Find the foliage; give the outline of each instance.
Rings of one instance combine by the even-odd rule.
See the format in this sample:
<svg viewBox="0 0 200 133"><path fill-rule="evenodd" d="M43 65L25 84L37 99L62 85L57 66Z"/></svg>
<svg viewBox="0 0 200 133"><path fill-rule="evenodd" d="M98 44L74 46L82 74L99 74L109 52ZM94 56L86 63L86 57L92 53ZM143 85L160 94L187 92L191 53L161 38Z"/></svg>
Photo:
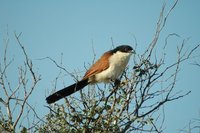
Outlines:
<svg viewBox="0 0 200 133"><path fill-rule="evenodd" d="M82 132L156 132L162 132L165 119L165 113L163 105L171 101L173 101L188 95L191 91L180 93L175 90L177 78L181 63L191 58L192 55L199 45L189 50L185 50L186 40L182 40L181 44L177 44L177 58L172 62L166 64L165 60L168 55L165 52L170 37L177 37L177 34L170 34L165 38L165 42L158 53L156 51L161 32L165 26L168 17L175 7L178 1L177 0L167 13L165 16L165 3L161 10L157 24L155 34L151 42L141 55L138 52L133 58L134 66L130 65L127 68L119 79L121 83L117 84L112 83L107 85L92 85L71 96L65 98L65 103L60 105L55 103L55 104L47 106L49 113L42 118L38 117L37 113L32 105L28 104L28 99L34 90L37 84L40 80L40 75L36 74L33 64L20 40L20 35L15 34L15 37L22 51L24 57L24 64L18 68L19 74L18 83L14 90L11 86L7 72L13 60L7 60L7 55L8 43L6 42L3 60L0 65L0 89L1 93L4 93L4 97L0 97L0 104L3 105L0 109L0 131L15 132L18 126L21 132L67 132L71 133ZM53 62L60 71L59 76L61 73L70 74L74 79L78 75L71 75L62 65L62 61L60 64L48 56L47 58ZM24 118L34 117L29 115L31 110L38 121L36 122L32 122L28 127L25 121L24 123ZM137 52L137 42L134 49ZM14 113L17 117L13 118ZM59 77L56 77L56 83Z"/></svg>
<svg viewBox="0 0 200 133"><path fill-rule="evenodd" d="M184 93L174 92L180 65L182 62L190 58L192 54L199 46L198 45L189 51L183 51L187 40L183 40L181 44L177 46L177 56L175 61L170 64L166 65L165 60L166 55L165 50L168 44L168 39L173 36L179 36L176 34L170 34L166 37L165 42L161 51L159 58L157 57L156 48L160 34L164 27L169 15L176 5L178 1L176 1L169 11L166 16L164 16L165 4L163 6L159 18L155 35L152 41L146 49L143 54L137 54L134 58L134 62L135 66L128 68L120 78L120 85L112 84L102 87L101 85L97 86L91 86L87 89L80 91L80 94L75 95L65 98L65 104L61 105L55 104L48 107L50 111L46 118L48 124L41 125L40 129L45 129L45 131L54 131L79 132L132 132L130 131L139 132L163 132L164 112L163 105L168 102L176 100L189 94L191 91ZM46 58L50 59L62 71L68 73L65 68L60 65L55 61L49 57Z"/></svg>
<svg viewBox="0 0 200 133"><path fill-rule="evenodd" d="M34 90L37 84L40 80L40 75L36 75L33 66L32 62L29 58L24 47L21 43L19 39L19 38L21 34L17 35L15 32L15 37L22 51L24 57L24 61L23 65L18 67L18 73L19 73L18 77L18 81L16 84L9 81L9 76L7 75L9 68L12 64L14 60L14 59L9 60L7 56L8 45L9 39L5 39L5 47L3 56L3 60L0 64L0 78L1 92L0 103L4 106L1 106L0 111L0 117L1 115L0 122L0 131L5 131L12 132L16 130L17 126L24 126L20 124L23 121L24 117L28 116L29 112L32 111L35 113L34 109L30 104L29 106L28 100L30 96ZM13 116L15 115L16 117Z"/></svg>

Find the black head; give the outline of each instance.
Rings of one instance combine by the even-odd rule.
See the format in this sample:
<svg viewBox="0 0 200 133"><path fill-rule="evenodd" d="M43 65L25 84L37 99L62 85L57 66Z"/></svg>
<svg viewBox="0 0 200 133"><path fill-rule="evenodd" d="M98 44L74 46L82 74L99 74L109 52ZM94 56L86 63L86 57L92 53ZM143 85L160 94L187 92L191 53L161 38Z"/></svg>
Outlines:
<svg viewBox="0 0 200 133"><path fill-rule="evenodd" d="M133 48L131 46L127 45L121 45L112 50L113 53L116 53L118 51L126 53L134 51L133 50Z"/></svg>

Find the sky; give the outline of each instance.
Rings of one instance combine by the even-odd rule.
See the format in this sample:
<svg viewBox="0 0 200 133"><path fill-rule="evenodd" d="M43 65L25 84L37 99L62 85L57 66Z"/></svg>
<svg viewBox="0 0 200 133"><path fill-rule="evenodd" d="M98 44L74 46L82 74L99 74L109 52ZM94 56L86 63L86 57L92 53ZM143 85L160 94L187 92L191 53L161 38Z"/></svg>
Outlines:
<svg viewBox="0 0 200 133"><path fill-rule="evenodd" d="M34 64L37 72L41 75L41 80L29 101L37 106L37 110L41 112L41 116L49 111L43 106L46 105L45 98L49 93L52 88L53 81L59 72L53 63L48 60L39 60L48 56L57 61L61 60L61 54L63 54L63 64L69 72L80 71L83 76L84 65L92 62L94 58L94 51L97 59L103 52L112 48L112 42L114 45L127 44L135 46L135 37L138 45L136 53L141 54L152 40L155 33L156 25L163 1L155 0L148 1L142 0L128 0L124 1L120 0L92 0L78 1L62 0L58 1L48 0L39 1L39 0L30 1L24 0L18 1L4 0L0 0L0 50L1 54L4 46L4 39L9 37L9 56L14 59L14 63L20 65L23 59L21 51L14 38L14 32L18 33L22 33L21 40ZM178 77L177 90L187 91L192 90L191 94L179 100L169 103L165 105L166 113L165 132L176 132L188 124L191 119L200 118L200 106L199 101L200 93L199 82L200 68L191 64L195 61L200 62L199 57L182 64ZM161 40L171 33L177 33L182 39L186 38L190 38L187 44L186 48L191 48L200 43L200 1L196 0L180 0L167 21L166 26L162 33ZM175 56L176 40L172 39L168 50L169 56ZM12 67L8 74L11 81L16 82L17 74L17 68ZM72 83L73 79L69 76L64 76L66 85ZM166 9L168 10L173 1L166 1L167 5ZM200 56L200 49L195 54ZM62 83L57 87L63 87Z"/></svg>

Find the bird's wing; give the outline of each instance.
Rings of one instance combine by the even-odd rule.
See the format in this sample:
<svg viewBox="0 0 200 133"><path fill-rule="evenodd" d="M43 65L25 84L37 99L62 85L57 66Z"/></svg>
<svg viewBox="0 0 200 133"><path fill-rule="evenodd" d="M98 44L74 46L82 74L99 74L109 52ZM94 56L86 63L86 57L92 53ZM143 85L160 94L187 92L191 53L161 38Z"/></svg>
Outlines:
<svg viewBox="0 0 200 133"><path fill-rule="evenodd" d="M98 73L102 72L102 71L107 69L109 66L109 57L113 54L111 52L107 52L103 54L100 59L95 62L85 74L86 75L82 78L85 79L86 79Z"/></svg>

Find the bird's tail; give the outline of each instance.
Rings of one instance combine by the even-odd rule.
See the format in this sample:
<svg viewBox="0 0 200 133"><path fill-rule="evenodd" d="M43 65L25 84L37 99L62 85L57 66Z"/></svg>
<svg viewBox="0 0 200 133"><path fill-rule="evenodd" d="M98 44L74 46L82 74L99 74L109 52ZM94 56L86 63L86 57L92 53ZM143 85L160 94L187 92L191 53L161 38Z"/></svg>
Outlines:
<svg viewBox="0 0 200 133"><path fill-rule="evenodd" d="M88 81L88 79L84 79L80 81L67 87L65 87L65 88L54 93L46 98L47 103L50 104L55 102L61 99L74 93L77 91L81 90L83 88L87 85L89 84Z"/></svg>

